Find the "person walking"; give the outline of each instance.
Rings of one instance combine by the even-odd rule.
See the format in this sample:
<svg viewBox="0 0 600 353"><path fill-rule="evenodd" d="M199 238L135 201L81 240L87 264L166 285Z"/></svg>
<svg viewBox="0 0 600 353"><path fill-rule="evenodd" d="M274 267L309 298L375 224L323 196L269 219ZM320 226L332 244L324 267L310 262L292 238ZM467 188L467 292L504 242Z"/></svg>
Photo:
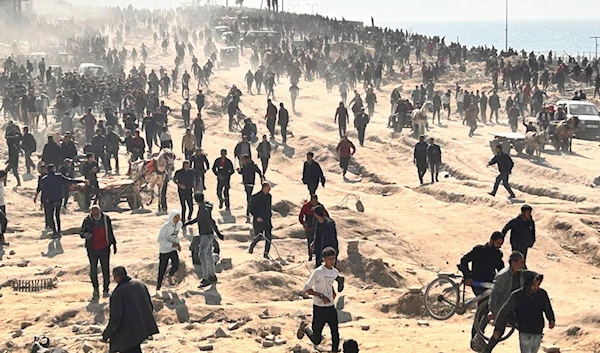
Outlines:
<svg viewBox="0 0 600 353"><path fill-rule="evenodd" d="M8 159L7 163L8 165L6 169L7 172L12 171L15 177L17 182L17 186L21 186L21 183L18 171L19 159L20 153L22 153L22 149L21 145L22 139L22 135L19 127L13 124L11 129L7 129L6 137L6 141L8 149Z"/></svg>
<svg viewBox="0 0 600 353"><path fill-rule="evenodd" d="M60 174L56 174L54 165L46 165L47 169L47 174L41 179L40 186L44 208L46 224L49 225L52 231L52 239L60 238L61 234L61 218L60 220L64 185L69 184L84 183L88 185L90 181L82 180L72 179Z"/></svg>
<svg viewBox="0 0 600 353"><path fill-rule="evenodd" d="M221 152L221 156L214 161L212 169L213 173L218 177L217 186L217 194L219 201L219 208L222 209L224 204L228 213L230 210L230 202L229 198L230 180L231 175L235 172L234 167L232 161L227 158L227 150L222 148Z"/></svg>
<svg viewBox="0 0 600 353"><path fill-rule="evenodd" d="M114 126L109 126L107 129L107 133L105 137L106 145L106 168L111 171L113 170L111 164L111 159L114 159L115 163L115 173L119 176L119 160L118 151L121 144L121 140L118 134L114 130Z"/></svg>
<svg viewBox="0 0 600 353"><path fill-rule="evenodd" d="M246 155L250 157L250 159L252 158L251 147L251 145L249 141L247 136L242 136L242 140L237 144L236 145L234 149L234 156L237 161L237 165L241 167L242 161L242 156Z"/></svg>
<svg viewBox="0 0 600 353"><path fill-rule="evenodd" d="M46 166L51 164L56 166L60 164L60 148L58 144L54 140L52 136L47 136L47 142L43 149L42 154L42 160Z"/></svg>
<svg viewBox="0 0 600 353"><path fill-rule="evenodd" d="M503 227L502 232L505 236L509 231L511 232L510 243L513 251L519 251L523 256L525 263L527 257L528 249L532 247L536 241L536 234L535 223L532 217L532 207L526 204L521 207L521 213L516 217L512 219Z"/></svg>
<svg viewBox="0 0 600 353"><path fill-rule="evenodd" d="M323 172L318 162L314 161L314 152L307 152L307 159L304 163L302 180L303 184L307 185L308 189L310 195L316 194L319 183L324 187L326 182Z"/></svg>
<svg viewBox="0 0 600 353"><path fill-rule="evenodd" d="M86 157L86 161L80 165L80 172L88 182L86 185L85 200L85 204L88 210L91 204L92 194L94 195L96 204L98 202L99 188L98 180L97 175L99 169L98 164L95 160L93 153L87 153Z"/></svg>
<svg viewBox="0 0 600 353"><path fill-rule="evenodd" d="M317 205L312 209L315 220L315 227L314 240L310 246L315 256L316 266L317 267L321 264L322 260L321 254L325 248L330 247L334 249L337 253L339 250L339 244L337 236L337 230L335 222L330 218L324 208L324 207Z"/></svg>
<svg viewBox="0 0 600 353"><path fill-rule="evenodd" d="M435 140L432 136L429 141L429 145L427 148L427 157L429 164L431 175L431 183L439 182L438 176L440 168L442 161L442 154L441 149L439 145L435 144Z"/></svg>
<svg viewBox="0 0 600 353"><path fill-rule="evenodd" d="M182 168L174 173L173 181L178 187L178 194L181 206L181 218L184 220L191 220L193 212L193 195L196 183L195 178L194 171L190 169L190 162L186 159L182 164ZM189 213L185 211L189 208Z"/></svg>
<svg viewBox="0 0 600 353"><path fill-rule="evenodd" d="M548 321L550 330L555 327L555 315L547 292L540 287L543 280L543 275L533 272L524 273L524 286L520 289L513 292L498 313L494 327L494 332L491 341L497 341L500 337L500 333L506 326L508 317L512 316L516 317L516 327L519 332L519 344L521 353L537 353L539 349L543 335L544 323L544 314ZM486 349L485 353L491 352Z"/></svg>
<svg viewBox="0 0 600 353"><path fill-rule="evenodd" d="M249 209L250 213L253 217L253 222L254 238L249 248L249 253L252 254L257 243L264 238L265 242L264 255L264 259L269 259L269 254L272 238L272 224L271 220L272 214L272 198L270 193L271 187L269 182L263 182L261 191L253 195L251 199Z"/></svg>
<svg viewBox="0 0 600 353"><path fill-rule="evenodd" d="M122 266L113 267L113 278L118 284L113 293L110 299L110 316L108 325L102 334L102 340L109 343L110 347L110 352L131 353L142 353L141 344L149 337L159 333L157 325L153 315L154 307L151 300L151 297L145 284L139 280L133 279L127 275L126 269Z"/></svg>
<svg viewBox="0 0 600 353"><path fill-rule="evenodd" d="M184 128L188 128L190 124L191 112L192 107L190 101L189 103L189 98L185 98L185 100L183 104L182 105L182 117L184 124Z"/></svg>
<svg viewBox="0 0 600 353"><path fill-rule="evenodd" d="M305 232L305 236L307 240L307 245L309 261L313 261L313 250L311 247L314 241L316 219L313 212L313 209L318 206L322 207L325 215L328 217L328 213L327 212L322 204L318 202L318 195L312 195L309 201L305 203L301 209L299 216L299 221L303 226Z"/></svg>
<svg viewBox="0 0 600 353"><path fill-rule="evenodd" d="M261 143L257 146L257 150L258 158L260 159L262 168L262 172L263 176L267 174L266 173L271 155L271 152L272 148L271 144L267 138L267 135L263 135Z"/></svg>
<svg viewBox="0 0 600 353"><path fill-rule="evenodd" d="M23 127L23 134L21 146L24 152L25 156L25 162L27 174L31 174L31 171L36 169L35 165L31 158L32 154L36 151L37 147L37 143L34 136L30 132L28 127Z"/></svg>
<svg viewBox="0 0 600 353"><path fill-rule="evenodd" d="M203 193L203 190L206 190L205 181L205 176L206 172L210 169L210 165L208 160L206 154L204 154L201 148L196 148L195 154L191 156L189 160L191 164L191 168L194 172L195 186L194 188L196 192Z"/></svg>
<svg viewBox="0 0 600 353"><path fill-rule="evenodd" d="M110 247L113 246L113 253L117 254L117 245L110 217L101 210L99 206L95 205L90 208L90 214L84 218L81 228L80 237L85 239L85 246L90 266L90 277L93 287L92 302L98 301L99 297L98 266L99 261L103 276L103 297L106 298L110 296L109 288L110 282Z"/></svg>
<svg viewBox="0 0 600 353"><path fill-rule="evenodd" d="M159 263L156 290L157 296L162 286L163 279L167 271L169 260L171 263L171 267L167 275L167 282L170 286L175 284L173 277L179 268L179 260L178 253L181 249L179 237L179 232L184 224L181 221L182 217L181 213L176 209L171 211L168 217L168 221L162 225L158 235L157 241L159 245Z"/></svg>
<svg viewBox="0 0 600 353"><path fill-rule="evenodd" d="M94 159L97 163L98 171L100 170L100 162L101 160L102 166L107 173L110 171L110 165L106 159L106 151L107 141L100 128L96 129L96 135L94 135L91 141L91 151L94 155Z"/></svg>
<svg viewBox="0 0 600 353"><path fill-rule="evenodd" d="M366 127L370 120L369 115L365 113L364 108L361 108L360 112L355 115L354 124L355 127L358 133L358 137L361 148L362 147L364 146L364 143Z"/></svg>
<svg viewBox="0 0 600 353"><path fill-rule="evenodd" d="M346 179L346 175L351 157L356 151L356 148L350 140L349 141L345 134L337 145L336 150L339 155L340 168L342 168L342 174L345 181Z"/></svg>
<svg viewBox="0 0 600 353"><path fill-rule="evenodd" d="M336 111L334 118L334 123L336 123L337 121L340 138L341 140L346 134L347 128L347 124L349 124L349 115L347 109L344 105L344 102L340 102L340 103Z"/></svg>
<svg viewBox="0 0 600 353"><path fill-rule="evenodd" d="M198 113L197 117L193 120L192 126L193 134L195 135L196 139L196 147L198 148L202 148L202 145L203 135L205 131L205 125L200 113Z"/></svg>
<svg viewBox="0 0 600 353"><path fill-rule="evenodd" d="M313 297L313 307L312 326L310 330L306 322L302 321L297 332L297 338L301 339L306 335L313 344L317 345L321 343L322 339L322 334L325 324L329 325L331 331L332 341L332 352L339 352L339 339L338 314L334 305L334 301L337 295L333 287L333 283L339 275L339 271L334 267L337 260L337 252L332 247L326 247L322 252L319 257L323 259L323 263L313 271L303 289L304 292Z"/></svg>
<svg viewBox="0 0 600 353"><path fill-rule="evenodd" d="M493 158L488 164L488 166L498 164L499 174L496 178L492 192L489 193L489 195L494 196L496 195L500 182L502 182L504 187L508 191L510 200L516 197L509 184L509 175L511 174L514 163L509 155L504 153L500 144L495 146L495 152L496 154Z"/></svg>
<svg viewBox="0 0 600 353"><path fill-rule="evenodd" d="M282 139L282 143L286 145L287 137L287 127L289 123L289 114L287 109L285 108L283 103L280 103L280 106L278 114L278 123L280 127L281 131Z"/></svg>
<svg viewBox="0 0 600 353"><path fill-rule="evenodd" d="M267 106L265 118L266 120L266 125L270 135L270 139L274 139L277 113L278 112L276 106L272 103L271 99L267 99Z"/></svg>
<svg viewBox="0 0 600 353"><path fill-rule="evenodd" d="M413 162L417 168L419 180L421 185L424 183L423 178L426 172L427 168L427 155L428 146L423 135L419 136L419 142L415 146L413 156Z"/></svg>
<svg viewBox="0 0 600 353"><path fill-rule="evenodd" d="M242 180L246 194L247 205L246 214L247 223L250 223L249 212L250 203L255 183L257 173L261 180L261 185L263 181L263 175L258 167L251 159L248 155L243 155L241 161L241 166L237 168L237 172L242 175Z"/></svg>
<svg viewBox="0 0 600 353"><path fill-rule="evenodd" d="M186 160L189 160L196 148L196 138L192 132L190 128L186 128L185 134L182 139L182 152L184 155Z"/></svg>
<svg viewBox="0 0 600 353"><path fill-rule="evenodd" d="M490 115L489 119L490 123L492 123L492 119L495 114L495 120L496 124L499 124L499 115L498 113L501 106L500 103L500 99L498 95L496 90L494 90L492 95L490 96L488 100L488 104L490 108Z"/></svg>
<svg viewBox="0 0 600 353"><path fill-rule="evenodd" d="M217 278L215 268L215 262L213 259L213 244L217 244L214 238L214 233L223 241L224 237L220 232L214 220L211 215L212 208L212 204L206 202L202 193L196 192L194 198L198 207L198 212L196 218L185 223L184 227L198 223L198 236L194 236L190 249L197 252L201 267L202 273L202 279L199 287L202 288L217 283Z"/></svg>

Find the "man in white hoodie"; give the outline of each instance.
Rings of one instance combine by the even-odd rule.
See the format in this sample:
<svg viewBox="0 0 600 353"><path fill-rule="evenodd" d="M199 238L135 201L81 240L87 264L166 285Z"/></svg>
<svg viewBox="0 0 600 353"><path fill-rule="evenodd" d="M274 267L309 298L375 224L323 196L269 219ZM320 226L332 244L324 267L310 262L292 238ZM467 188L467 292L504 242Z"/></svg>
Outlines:
<svg viewBox="0 0 600 353"><path fill-rule="evenodd" d="M172 277L177 271L179 267L179 260L178 253L181 249L179 242L179 232L182 228L181 215L179 210L172 210L168 217L168 221L163 224L160 230L157 241L159 244L159 268L156 291L159 291L162 285L162 282L165 275L169 260L171 260L171 267L167 276L167 280L171 285L173 284Z"/></svg>

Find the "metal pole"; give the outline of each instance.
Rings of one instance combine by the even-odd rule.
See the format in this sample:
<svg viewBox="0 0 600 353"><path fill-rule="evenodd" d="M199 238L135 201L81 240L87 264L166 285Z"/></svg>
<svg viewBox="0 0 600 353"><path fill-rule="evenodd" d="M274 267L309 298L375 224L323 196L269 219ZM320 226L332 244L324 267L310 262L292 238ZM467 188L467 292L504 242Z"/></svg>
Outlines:
<svg viewBox="0 0 600 353"><path fill-rule="evenodd" d="M600 36L593 36L589 38L596 40L595 41L595 59L598 59L598 40L600 37Z"/></svg>
<svg viewBox="0 0 600 353"><path fill-rule="evenodd" d="M505 24L505 52L508 52L508 0L505 0L506 9Z"/></svg>

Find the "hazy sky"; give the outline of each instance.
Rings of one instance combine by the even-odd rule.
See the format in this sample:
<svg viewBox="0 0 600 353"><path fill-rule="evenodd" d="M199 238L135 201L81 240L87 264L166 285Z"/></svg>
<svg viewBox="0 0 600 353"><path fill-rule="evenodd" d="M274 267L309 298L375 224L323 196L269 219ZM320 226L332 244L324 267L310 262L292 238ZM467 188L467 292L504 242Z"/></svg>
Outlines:
<svg viewBox="0 0 600 353"><path fill-rule="evenodd" d="M311 13L311 7L308 3L318 4L313 10L321 14L339 18L343 16L347 19L369 22L372 15L377 23L428 21L458 21L501 20L505 19L505 0L436 0L414 1L384 0L355 1L350 0L278 0L283 2L287 11L294 9L298 12ZM574 2L559 0L509 0L509 18L514 20L521 19L567 19L598 18L600 32L600 0L581 0ZM155 7L160 6L164 7L175 6L189 1L180 0L66 0L80 4L98 4L121 5L131 3L135 6ZM244 0L245 5L253 7L259 7L262 0ZM224 5L227 0L216 0L218 4ZM548 26L557 26L556 21L548 22ZM235 0L229 0L230 5L234 5ZM578 10L572 11L572 6ZM559 11L560 6L565 9Z"/></svg>

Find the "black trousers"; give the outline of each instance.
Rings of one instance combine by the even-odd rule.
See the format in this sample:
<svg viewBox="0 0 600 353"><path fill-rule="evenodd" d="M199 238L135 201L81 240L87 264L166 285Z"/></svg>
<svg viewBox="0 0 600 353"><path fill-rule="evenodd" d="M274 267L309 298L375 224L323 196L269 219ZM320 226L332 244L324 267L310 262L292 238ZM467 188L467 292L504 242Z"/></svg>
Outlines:
<svg viewBox="0 0 600 353"><path fill-rule="evenodd" d="M310 196L311 195L315 195L319 185L318 182L317 183L313 183L307 184L307 188L308 188Z"/></svg>
<svg viewBox="0 0 600 353"><path fill-rule="evenodd" d="M229 179L225 180L221 179L218 179L217 188L217 194L219 201L224 203L227 209L228 208L230 207L229 192L230 187L230 183Z"/></svg>
<svg viewBox="0 0 600 353"><path fill-rule="evenodd" d="M343 172L344 177L348 169L350 158L350 156L346 156L348 157L340 157L340 167L341 167L343 171Z"/></svg>
<svg viewBox="0 0 600 353"><path fill-rule="evenodd" d="M339 337L338 316L337 311L334 306L320 307L313 304L313 313L312 330L307 328L305 332L313 344L317 345L321 343L322 339L322 334L325 324L329 325L331 331L332 341L332 352L339 352Z"/></svg>
<svg viewBox="0 0 600 353"><path fill-rule="evenodd" d="M427 169L427 165L426 161L417 161L416 166L417 164L418 176L421 184L422 182L423 184L423 178L425 174Z"/></svg>
<svg viewBox="0 0 600 353"><path fill-rule="evenodd" d="M85 203L88 208L90 208L92 195L94 195L95 199L95 204L98 202L99 190L98 180L95 178L89 180L90 184L86 186L85 197Z"/></svg>
<svg viewBox="0 0 600 353"><path fill-rule="evenodd" d="M130 348L125 351L121 351L121 353L142 353L141 347L142 346L138 345L137 346Z"/></svg>
<svg viewBox="0 0 600 353"><path fill-rule="evenodd" d="M44 201L44 207L46 223L50 226L54 234L60 233L61 229L60 211L62 204L62 199L51 201Z"/></svg>
<svg viewBox="0 0 600 353"><path fill-rule="evenodd" d="M161 289L163 279L166 272L169 260L171 261L171 267L169 271L169 276L173 276L177 272L179 268L179 262L178 251L174 249L172 252L165 254L159 254L159 268L157 282L157 289Z"/></svg>
<svg viewBox="0 0 600 353"><path fill-rule="evenodd" d="M477 296L478 296L484 292L485 292L486 289L477 287L472 287L473 293ZM476 333L477 333L475 325L475 322L472 327L471 336L471 338L475 337ZM483 322L479 324L487 324L487 322ZM479 307L479 302L478 305Z"/></svg>
<svg viewBox="0 0 600 353"><path fill-rule="evenodd" d="M308 251L309 261L312 261L313 255L313 254L310 247L314 239L315 230L313 229L309 229L311 230L305 230L305 234L307 241L307 247Z"/></svg>
<svg viewBox="0 0 600 353"><path fill-rule="evenodd" d="M263 240L263 234L266 241L264 251L264 255L266 256L269 254L271 245L272 237L272 226L270 220L264 220L261 222L254 221L253 226L255 237L252 242L250 246L251 250L255 248L259 241Z"/></svg>
<svg viewBox="0 0 600 353"><path fill-rule="evenodd" d="M110 247L108 247L99 250L87 248L87 253L90 264L90 278L95 292L99 290L98 273L98 262L99 260L102 269L103 281L103 288L106 293L109 289L110 279Z"/></svg>
<svg viewBox="0 0 600 353"><path fill-rule="evenodd" d="M365 133L366 128L360 128L356 130L358 131L358 137L360 145L362 146L364 145Z"/></svg>
<svg viewBox="0 0 600 353"><path fill-rule="evenodd" d="M281 127L282 142L285 144L287 140L287 126L281 126L280 129Z"/></svg>
<svg viewBox="0 0 600 353"><path fill-rule="evenodd" d="M341 139L345 134L346 136L347 128L347 127L345 123L343 124L338 123L338 127L340 138Z"/></svg>
<svg viewBox="0 0 600 353"><path fill-rule="evenodd" d="M269 162L269 158L261 158L261 162L263 175L265 175L268 167Z"/></svg>
<svg viewBox="0 0 600 353"><path fill-rule="evenodd" d="M244 188L246 193L247 205L246 212L246 216L249 216L249 207L252 196L254 185L252 184L244 184Z"/></svg>
<svg viewBox="0 0 600 353"><path fill-rule="evenodd" d="M189 220L192 218L194 205L193 204L193 197L191 191L191 189L178 189L179 198L181 206L181 214L183 219L185 219ZM186 211L189 207L189 212L187 218L186 215Z"/></svg>
<svg viewBox="0 0 600 353"><path fill-rule="evenodd" d="M168 187L168 182L166 177L162 186L161 190L159 202L159 208L158 206L159 211L163 211L166 212L168 207L167 206L167 197L166 195Z"/></svg>

